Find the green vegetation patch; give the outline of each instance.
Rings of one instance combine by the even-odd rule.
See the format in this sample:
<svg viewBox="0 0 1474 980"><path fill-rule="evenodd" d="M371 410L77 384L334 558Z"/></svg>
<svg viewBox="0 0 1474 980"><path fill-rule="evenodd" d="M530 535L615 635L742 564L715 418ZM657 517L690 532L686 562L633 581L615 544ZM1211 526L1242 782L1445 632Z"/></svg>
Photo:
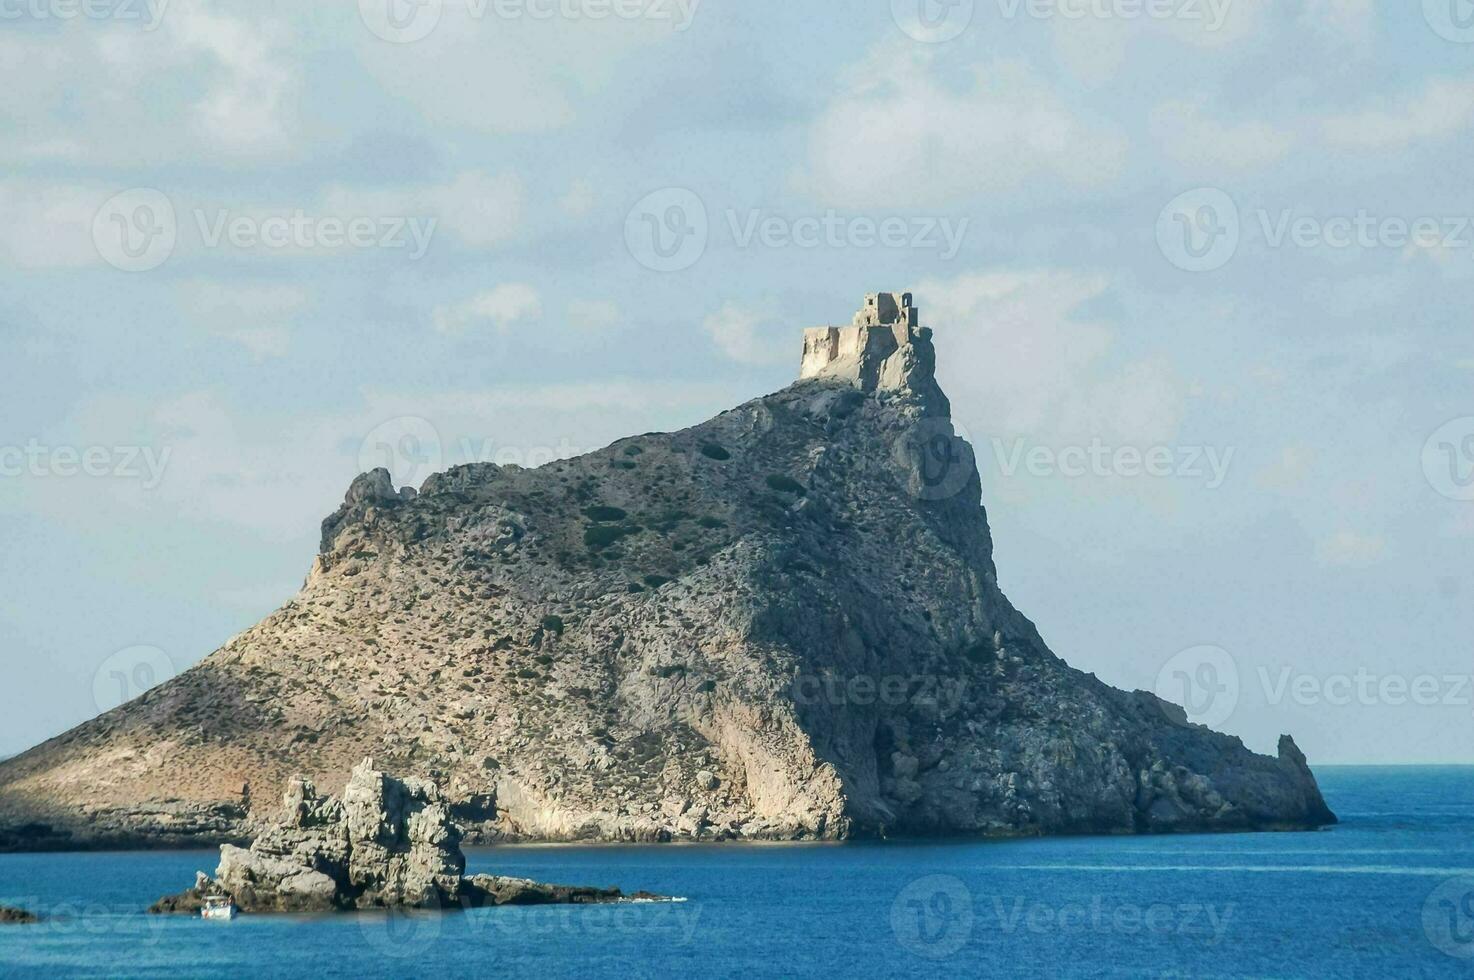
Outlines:
<svg viewBox="0 0 1474 980"><path fill-rule="evenodd" d="M689 512L678 509L671 509L658 514L654 519L650 521L652 528L662 533L667 533L675 529L681 522L689 520L692 516Z"/></svg>
<svg viewBox="0 0 1474 980"><path fill-rule="evenodd" d="M624 521L628 515L626 511L620 508L611 506L594 506L586 508L583 512L588 519L595 522L606 523Z"/></svg>
<svg viewBox="0 0 1474 980"><path fill-rule="evenodd" d="M765 479L769 488L779 492L802 496L806 494L806 488L796 480L784 474L772 474Z"/></svg>
<svg viewBox="0 0 1474 980"><path fill-rule="evenodd" d="M730 460L732 458L730 452L720 445L715 443L704 443L700 448L701 453L708 458L720 461Z"/></svg>
<svg viewBox="0 0 1474 980"><path fill-rule="evenodd" d="M586 529L584 535L585 544L591 551L598 551L611 545L625 537L639 533L644 530L642 526L634 524L596 524Z"/></svg>
<svg viewBox="0 0 1474 980"><path fill-rule="evenodd" d="M565 624L562 618L556 615L549 615L542 618L541 623L542 627L546 630L560 636L565 632Z"/></svg>

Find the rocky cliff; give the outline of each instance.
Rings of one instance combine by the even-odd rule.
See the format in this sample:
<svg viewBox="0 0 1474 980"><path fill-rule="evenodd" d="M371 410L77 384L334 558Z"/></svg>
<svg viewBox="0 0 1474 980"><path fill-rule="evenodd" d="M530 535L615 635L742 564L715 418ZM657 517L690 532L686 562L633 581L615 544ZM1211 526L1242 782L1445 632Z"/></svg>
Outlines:
<svg viewBox="0 0 1474 980"><path fill-rule="evenodd" d="M336 792L360 758L436 780L473 839L606 840L843 838L854 835L1112 833L1317 827L1333 821L1302 754L1286 736L1276 758L1253 754L1239 740L1189 724L1182 710L1145 692L1120 692L1060 661L1000 590L973 452L954 432L933 373L936 351L905 297L905 317L877 316L806 336L803 380L684 431L626 438L599 452L530 470L476 463L431 476L419 490L396 490L386 470L360 475L324 526L320 553L302 590L282 608L168 684L0 766L0 847L195 843L243 836L252 791L273 798L297 771Z"/></svg>

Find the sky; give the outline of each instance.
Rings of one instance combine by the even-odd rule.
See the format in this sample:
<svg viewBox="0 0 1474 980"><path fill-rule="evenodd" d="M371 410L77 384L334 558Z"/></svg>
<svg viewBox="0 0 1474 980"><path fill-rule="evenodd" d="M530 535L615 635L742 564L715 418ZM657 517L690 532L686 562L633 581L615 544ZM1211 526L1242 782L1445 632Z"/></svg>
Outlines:
<svg viewBox="0 0 1474 980"><path fill-rule="evenodd" d="M23 750L190 666L291 597L311 566L320 527L358 471L387 464L400 485L475 459L529 465L594 449L625 434L685 427L796 378L804 326L847 322L867 291L911 289L936 337L941 380L976 451L1004 589L1062 658L1122 688L1155 690L1262 752L1290 731L1314 763L1474 762L1474 338L1468 312L1474 277L1474 10L1466 0L1374 4L1368 0L859 0L819 5L763 0L236 0L0 0L0 361L7 369L0 405L0 755Z"/></svg>

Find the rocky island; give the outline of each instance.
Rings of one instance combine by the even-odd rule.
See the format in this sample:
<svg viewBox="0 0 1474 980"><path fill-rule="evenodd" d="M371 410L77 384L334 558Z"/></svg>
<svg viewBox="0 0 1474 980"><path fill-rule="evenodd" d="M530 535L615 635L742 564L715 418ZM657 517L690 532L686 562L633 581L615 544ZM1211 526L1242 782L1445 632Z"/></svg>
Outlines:
<svg viewBox="0 0 1474 980"><path fill-rule="evenodd" d="M250 849L224 844L214 878L200 872L190 890L160 900L148 910L154 914L198 914L208 897L228 896L243 913L308 913L406 907L448 909L514 904L585 904L625 900L621 890L547 885L523 879L486 875L466 876L460 834L437 787L425 780L400 780L374 769L372 760L364 760L351 774L341 799L320 795L308 779L290 780L279 816L262 821ZM659 900L659 896L639 892L631 900Z"/></svg>
<svg viewBox="0 0 1474 980"><path fill-rule="evenodd" d="M433 804L409 791L426 834L442 831L441 810L474 841L825 839L894 835L1010 835L1307 829L1334 822L1303 755L1287 735L1274 756L1254 754L1237 739L1190 723L1182 709L1144 691L1120 691L1065 664L1002 592L972 448L955 433L934 369L938 351L909 294L872 294L849 324L806 331L798 382L680 432L647 434L534 469L478 463L431 475L420 488L397 488L385 469L360 475L323 526L320 551L299 594L176 679L0 766L0 847L15 849L180 845L248 840L253 788L271 797L298 772L341 797L345 821L353 825L353 768L367 755L389 770L433 779L445 794ZM337 903L388 894L411 899L466 887L454 865L421 860L412 849L385 880L348 893L318 877L294 875L288 892ZM221 877L283 856L271 836L222 863ZM300 833L322 821L303 783Z"/></svg>

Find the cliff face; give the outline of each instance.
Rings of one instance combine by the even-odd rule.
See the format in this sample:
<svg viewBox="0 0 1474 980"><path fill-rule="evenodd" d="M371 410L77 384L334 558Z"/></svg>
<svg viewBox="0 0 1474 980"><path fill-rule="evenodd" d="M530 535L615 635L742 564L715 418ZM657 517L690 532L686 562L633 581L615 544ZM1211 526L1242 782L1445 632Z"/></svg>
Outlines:
<svg viewBox="0 0 1474 980"><path fill-rule="evenodd" d="M805 380L685 431L627 438L599 452L532 470L475 463L430 477L418 493L395 490L385 470L360 476L324 527L322 551L299 595L188 672L132 702L0 766L0 846L29 847L214 841L242 836L250 791L272 799L297 771L335 793L360 758L437 780L471 839L833 838L880 834L1008 834L1307 828L1334 821L1300 752L1286 736L1276 758L1254 755L1237 740L1188 723L1183 711L1145 692L1123 693L1065 665L1000 591L971 448L955 436L935 377L930 331L891 323L817 353L805 339Z"/></svg>

